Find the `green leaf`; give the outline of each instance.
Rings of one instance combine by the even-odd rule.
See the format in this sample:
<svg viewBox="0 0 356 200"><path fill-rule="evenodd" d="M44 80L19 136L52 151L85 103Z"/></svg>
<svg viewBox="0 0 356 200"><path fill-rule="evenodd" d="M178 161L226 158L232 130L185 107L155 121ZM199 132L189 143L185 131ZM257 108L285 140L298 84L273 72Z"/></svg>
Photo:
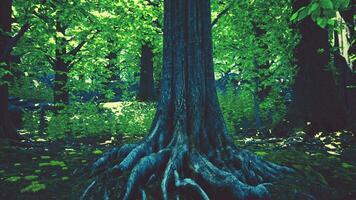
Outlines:
<svg viewBox="0 0 356 200"><path fill-rule="evenodd" d="M309 5L308 13L309 15L315 11L315 10L319 8L319 7L318 3L314 2L313 5L312 3L310 7Z"/></svg>
<svg viewBox="0 0 356 200"><path fill-rule="evenodd" d="M305 18L308 14L308 9L305 7L302 8L304 9L301 9L298 15L298 21L299 21Z"/></svg>
<svg viewBox="0 0 356 200"><path fill-rule="evenodd" d="M317 18L317 21L316 21L319 26L323 28L325 28L326 27L328 23L328 19L326 18Z"/></svg>
<svg viewBox="0 0 356 200"><path fill-rule="evenodd" d="M320 0L320 4L322 8L327 9L333 9L333 4L331 0Z"/></svg>
<svg viewBox="0 0 356 200"><path fill-rule="evenodd" d="M295 21L298 16L298 12L297 12L293 13L293 14L290 19L290 21Z"/></svg>
<svg viewBox="0 0 356 200"><path fill-rule="evenodd" d="M350 0L341 0L339 1L340 5L340 8L344 8L344 9L348 7L350 3Z"/></svg>

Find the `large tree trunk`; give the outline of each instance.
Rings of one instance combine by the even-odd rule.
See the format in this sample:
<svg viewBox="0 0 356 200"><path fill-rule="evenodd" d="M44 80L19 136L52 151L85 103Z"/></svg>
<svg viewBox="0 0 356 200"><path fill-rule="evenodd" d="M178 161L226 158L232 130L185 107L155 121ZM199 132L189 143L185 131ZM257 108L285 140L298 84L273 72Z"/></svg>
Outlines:
<svg viewBox="0 0 356 200"><path fill-rule="evenodd" d="M118 177L125 172L131 171L127 181L126 189L118 198L126 200L140 197L145 200L145 185L155 179L151 178L159 176L162 196L155 198L174 199L181 197L185 199L268 199L269 195L264 183L272 181L285 172L291 172L289 168L279 166L263 160L248 151L236 147L228 133L219 106L216 92L212 56L212 42L210 14L210 0L165 0L164 45L164 56L161 95L151 129L147 137L137 145L125 145L120 148L116 148L105 154L92 165L91 172L95 179L84 192L81 199L85 199L95 191L101 192L105 199L112 197L117 197L112 182L117 182Z"/></svg>
<svg viewBox="0 0 356 200"><path fill-rule="evenodd" d="M326 29L320 28L309 16L298 24L298 28L302 37L300 42L296 48L295 53L299 70L297 74L294 86L294 96L290 111L290 118L297 123L311 124L311 128L309 129L311 134L321 130L332 131L344 128L346 120L345 109L337 94L337 89L332 71L327 69L330 61L330 47L328 39L328 32ZM310 0L297 0L294 4L295 11L311 2Z"/></svg>
<svg viewBox="0 0 356 200"><path fill-rule="evenodd" d="M352 124L356 122L356 104L355 106L356 98L356 89L351 86L356 85L356 77L354 73L353 72L352 65L350 66L345 58L341 53L340 51L336 50L335 50L333 54L334 65L335 67L338 71L339 72L337 81L338 87L338 93L340 97L342 100L342 102L346 108L348 116L348 121L352 128ZM335 42L334 47L338 49L340 45L339 43L338 36L337 32L334 33L335 37Z"/></svg>
<svg viewBox="0 0 356 200"><path fill-rule="evenodd" d="M16 140L21 139L20 135L17 133L16 129L13 124L8 110L8 84L4 82L8 82L10 78L9 74L5 76L0 78L0 134L0 138L7 138ZM11 31L11 27L12 21L11 16L12 10L12 0L2 0L0 3L0 29L7 33ZM4 34L0 34L0 55L3 55L3 52L9 41L10 37ZM10 65L9 60L7 57L3 59L5 60L0 60L1 68L4 68L6 70L10 70Z"/></svg>
<svg viewBox="0 0 356 200"><path fill-rule="evenodd" d="M53 69L55 73L54 84L53 93L54 91L54 102L58 110L59 109L63 107L63 105L67 105L69 102L69 91L67 87L66 87L68 80L68 74L69 70L68 65L64 60L67 52L66 51L66 43L65 38L61 37L56 37L55 63L54 64ZM56 31L60 33L64 36L65 36L66 28L65 29L61 23L57 21L56 24Z"/></svg>
<svg viewBox="0 0 356 200"><path fill-rule="evenodd" d="M142 46L141 55L140 77L138 96L139 101L150 101L154 100L155 96L154 82L153 75L153 53L152 49L149 44L148 45L147 43Z"/></svg>

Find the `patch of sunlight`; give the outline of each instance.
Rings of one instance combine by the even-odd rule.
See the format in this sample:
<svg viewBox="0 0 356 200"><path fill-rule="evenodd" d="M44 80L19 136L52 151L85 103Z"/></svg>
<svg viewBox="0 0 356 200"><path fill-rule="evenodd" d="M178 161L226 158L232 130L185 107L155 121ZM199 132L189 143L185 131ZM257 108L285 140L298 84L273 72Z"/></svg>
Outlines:
<svg viewBox="0 0 356 200"><path fill-rule="evenodd" d="M249 138L245 138L244 141L246 143L250 142L254 140L255 139L251 137Z"/></svg>
<svg viewBox="0 0 356 200"><path fill-rule="evenodd" d="M90 13L95 16L101 18L108 18L110 19L115 17L116 16L106 11L102 12L96 11L91 11Z"/></svg>
<svg viewBox="0 0 356 200"><path fill-rule="evenodd" d="M121 115L122 113L122 109L126 106L128 106L133 103L131 102L126 102L122 101L124 102L110 102L102 103L103 107L106 108L110 109L111 110L117 114L117 115Z"/></svg>
<svg viewBox="0 0 356 200"><path fill-rule="evenodd" d="M54 166L56 166L65 167L66 165L63 161L53 160L52 161L43 163L39 163L39 167Z"/></svg>
<svg viewBox="0 0 356 200"><path fill-rule="evenodd" d="M27 175L29 176L25 176L24 179L27 180L31 181L36 179L39 177L35 175Z"/></svg>
<svg viewBox="0 0 356 200"><path fill-rule="evenodd" d="M41 183L37 181L32 181L31 184L26 187L22 189L21 188L21 193L28 192L38 192L38 191L46 189L46 185Z"/></svg>
<svg viewBox="0 0 356 200"><path fill-rule="evenodd" d="M105 145L110 144L114 141L110 140L107 140L101 143L98 143L101 145Z"/></svg>
<svg viewBox="0 0 356 200"><path fill-rule="evenodd" d="M52 157L48 156L40 156L42 160L43 159L50 159Z"/></svg>
<svg viewBox="0 0 356 200"><path fill-rule="evenodd" d="M95 150L91 152L94 154L97 155L103 154L103 151L102 151L98 149Z"/></svg>
<svg viewBox="0 0 356 200"><path fill-rule="evenodd" d="M336 134L335 135L339 137L342 133L343 132L338 131L334 133Z"/></svg>
<svg viewBox="0 0 356 200"><path fill-rule="evenodd" d="M39 138L35 140L38 142L44 142L49 141L43 138Z"/></svg>
<svg viewBox="0 0 356 200"><path fill-rule="evenodd" d="M339 156L340 154L334 151L327 151L329 154Z"/></svg>
<svg viewBox="0 0 356 200"><path fill-rule="evenodd" d="M322 133L323 132L320 132L318 133L313 137L317 138L321 137Z"/></svg>
<svg viewBox="0 0 356 200"><path fill-rule="evenodd" d="M330 144L326 144L325 147L329 149L336 149L336 147L334 145Z"/></svg>
<svg viewBox="0 0 356 200"><path fill-rule="evenodd" d="M268 154L267 152L262 151L258 151L254 153L259 156L264 156Z"/></svg>

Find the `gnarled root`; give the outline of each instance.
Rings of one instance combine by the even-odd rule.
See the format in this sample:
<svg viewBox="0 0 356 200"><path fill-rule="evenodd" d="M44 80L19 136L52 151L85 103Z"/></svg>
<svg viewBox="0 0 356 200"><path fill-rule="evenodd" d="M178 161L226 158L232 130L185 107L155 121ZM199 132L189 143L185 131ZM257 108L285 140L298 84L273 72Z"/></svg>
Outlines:
<svg viewBox="0 0 356 200"><path fill-rule="evenodd" d="M271 163L262 159L254 154L246 150L240 150L228 143L223 149L221 146L213 153L206 154L199 150L199 148L191 144L188 135L177 128L172 135L170 143L166 144L161 143L160 130L158 124L149 136L140 145L124 145L120 148L115 148L105 154L91 165L90 174L94 180L90 184L84 191L81 199L88 199L94 190L101 194L103 199L121 199L125 200L134 199L147 199L145 184L146 185L160 180L161 194L161 198L165 200L172 199L200 199L204 200L213 199L219 199L223 196L232 199L244 200L249 199L271 199L266 186L286 173L294 172L291 169ZM117 187L117 185L107 183L117 181L120 176L125 174L129 171L126 188L119 194L113 192L113 187Z"/></svg>

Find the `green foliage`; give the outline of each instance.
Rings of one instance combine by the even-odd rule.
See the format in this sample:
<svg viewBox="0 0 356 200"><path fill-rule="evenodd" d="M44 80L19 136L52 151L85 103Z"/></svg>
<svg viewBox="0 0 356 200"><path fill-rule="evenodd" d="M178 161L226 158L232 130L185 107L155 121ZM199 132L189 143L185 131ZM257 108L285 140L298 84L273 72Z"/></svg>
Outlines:
<svg viewBox="0 0 356 200"><path fill-rule="evenodd" d="M226 94L222 95L224 94L219 93L218 98L219 96L219 100L220 106L222 110L225 121L225 123L230 134L231 133L235 133L239 131L240 131L240 129L239 125L241 125L242 121L245 120L251 120L253 117L253 98L251 94L245 91L238 94L236 94L235 90L231 86L227 88Z"/></svg>
<svg viewBox="0 0 356 200"><path fill-rule="evenodd" d="M296 22L300 21L309 16L321 27L324 28L329 27L334 29L337 24L336 13L341 12L348 9L353 9L350 7L350 0L313 0L306 6L304 6L298 9L291 17L291 21Z"/></svg>
<svg viewBox="0 0 356 200"><path fill-rule="evenodd" d="M126 135L144 135L148 133L150 127L156 110L155 109L155 105L150 103L136 102L127 102L122 105L121 113L118 116L118 125L120 132L121 132Z"/></svg>
<svg viewBox="0 0 356 200"><path fill-rule="evenodd" d="M250 128L254 128L256 121L254 118L260 118L266 128L272 127L280 120L284 117L286 109L286 95L285 91L292 86L296 71L293 55L293 50L298 41L298 36L291 27L290 19L293 12L292 7L292 1L288 0L279 1L267 0L261 0L247 1L235 1L226 15L219 19L218 23L213 27L214 47L214 57L215 71L221 74L229 72L236 74L237 87L235 94L230 91L227 92L227 96L220 97L220 102L229 131L235 132L239 132L243 121ZM213 15L216 16L220 11L226 7L228 3L213 2ZM220 78L218 73L216 78Z"/></svg>
<svg viewBox="0 0 356 200"><path fill-rule="evenodd" d="M74 103L66 107L57 114L49 113L48 119L49 117L48 127L47 131L50 138L56 139L60 139L66 137L81 137L99 135L107 134L110 135L117 135L119 132L118 119L116 115L110 110L106 109L99 105L99 106L92 103Z"/></svg>
<svg viewBox="0 0 356 200"><path fill-rule="evenodd" d="M253 93L248 90L241 90L235 89L231 86L229 86L224 94L220 92L218 95L220 104L224 117L227 128L230 133L237 133L247 131L244 129L250 129L257 128L255 122L255 109ZM272 92L259 104L260 110L260 116L262 121L265 128L272 128L282 120L283 120L287 112L287 108L283 100L278 93Z"/></svg>
<svg viewBox="0 0 356 200"><path fill-rule="evenodd" d="M22 128L25 132L34 133L38 132L40 127L40 111L30 111L24 110L23 114L22 115Z"/></svg>
<svg viewBox="0 0 356 200"><path fill-rule="evenodd" d="M48 102L53 100L53 94L52 90L39 81L28 76L25 76L20 79L15 79L13 83L10 88L9 92L10 96L13 96L22 99L37 101L43 101Z"/></svg>

